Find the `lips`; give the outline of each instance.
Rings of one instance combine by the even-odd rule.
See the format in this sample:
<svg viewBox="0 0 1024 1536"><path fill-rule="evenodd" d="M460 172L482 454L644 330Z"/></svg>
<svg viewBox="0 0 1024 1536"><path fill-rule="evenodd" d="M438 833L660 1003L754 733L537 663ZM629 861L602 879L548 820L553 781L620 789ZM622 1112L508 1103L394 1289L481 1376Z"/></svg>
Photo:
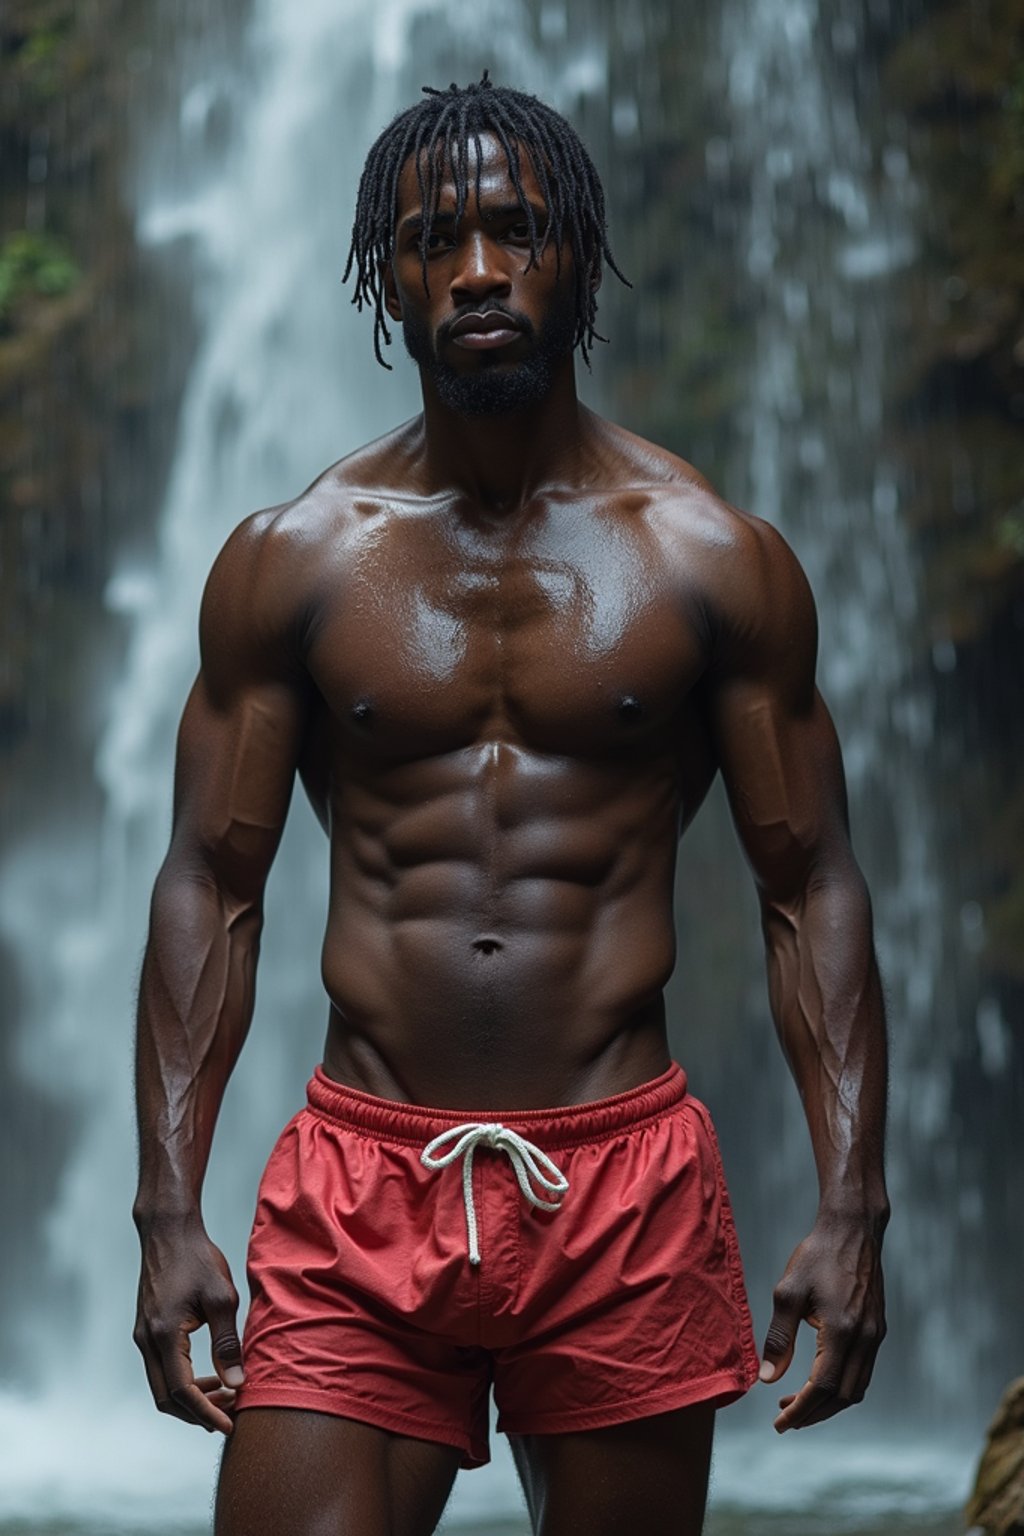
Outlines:
<svg viewBox="0 0 1024 1536"><path fill-rule="evenodd" d="M455 344L466 349L476 350L489 349L506 345L521 334L521 328L505 314L497 311L490 311L482 313L475 312L461 317L451 328L450 335Z"/></svg>

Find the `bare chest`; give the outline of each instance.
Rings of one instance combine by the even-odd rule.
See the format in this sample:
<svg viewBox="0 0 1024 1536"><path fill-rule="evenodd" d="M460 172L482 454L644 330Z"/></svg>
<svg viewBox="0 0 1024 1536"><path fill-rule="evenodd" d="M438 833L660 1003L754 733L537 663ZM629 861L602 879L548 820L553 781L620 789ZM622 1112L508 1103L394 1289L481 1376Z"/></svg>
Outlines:
<svg viewBox="0 0 1024 1536"><path fill-rule="evenodd" d="M703 647L695 623L659 552L642 537L592 528L518 542L447 539L423 532L368 540L325 593L308 664L338 732L388 758L456 750L485 739L502 737L537 751L571 756L601 752L668 727L703 668Z"/></svg>

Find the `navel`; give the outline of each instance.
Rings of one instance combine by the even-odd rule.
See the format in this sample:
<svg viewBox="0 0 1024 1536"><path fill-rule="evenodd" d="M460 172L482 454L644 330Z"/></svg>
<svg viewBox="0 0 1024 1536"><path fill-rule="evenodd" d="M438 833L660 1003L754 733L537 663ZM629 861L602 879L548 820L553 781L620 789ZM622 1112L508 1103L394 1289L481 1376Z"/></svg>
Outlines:
<svg viewBox="0 0 1024 1536"><path fill-rule="evenodd" d="M504 947L501 941L490 936L483 936L473 941L471 947L479 953L486 955L490 955L501 951Z"/></svg>

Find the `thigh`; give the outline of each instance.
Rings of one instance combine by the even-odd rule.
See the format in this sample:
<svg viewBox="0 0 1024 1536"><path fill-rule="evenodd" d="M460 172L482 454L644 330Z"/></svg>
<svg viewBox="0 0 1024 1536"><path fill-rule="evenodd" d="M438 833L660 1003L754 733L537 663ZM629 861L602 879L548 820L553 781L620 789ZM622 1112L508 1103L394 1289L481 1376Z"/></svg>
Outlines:
<svg viewBox="0 0 1024 1536"><path fill-rule="evenodd" d="M590 1536L629 1536L640 1530L647 1536L701 1536L706 1501L715 1412L713 1404L701 1404L596 1430L543 1435L509 1436L536 1536L570 1536L579 1531Z"/></svg>
<svg viewBox="0 0 1024 1536"><path fill-rule="evenodd" d="M343 1417L295 1409L256 1408L240 1411L224 1451L216 1499L215 1536L432 1536L441 1515L459 1466L460 1452L452 1447L399 1435Z"/></svg>

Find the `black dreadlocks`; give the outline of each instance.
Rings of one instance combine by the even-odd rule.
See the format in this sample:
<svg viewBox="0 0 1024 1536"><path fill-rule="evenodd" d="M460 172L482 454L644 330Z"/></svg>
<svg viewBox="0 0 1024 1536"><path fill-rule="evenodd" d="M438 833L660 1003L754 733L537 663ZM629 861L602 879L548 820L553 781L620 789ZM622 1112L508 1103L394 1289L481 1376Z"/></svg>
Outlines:
<svg viewBox="0 0 1024 1536"><path fill-rule="evenodd" d="M451 165L456 187L456 221L461 218L467 199L468 140L472 138L477 152L476 195L480 194L480 133L496 135L506 155L510 175L530 230L531 254L525 270L537 264L550 241L554 243L558 272L564 233L570 234L575 266L576 325L573 339L589 368L589 351L595 339L605 341L593 328L597 309L595 287L602 257L624 284L631 286L615 262L607 236L603 187L589 154L571 124L535 96L492 84L485 69L480 82L461 88L453 82L446 92L423 86L426 99L396 116L371 147L360 179L350 250L342 281L347 281L354 265L358 271L353 300L361 312L365 302L375 306L374 349L377 362L389 369L380 347L391 342L383 304L382 266L393 258L398 179L408 157L414 156L424 223L421 240L424 288L428 288L427 249L445 167ZM521 182L520 145L527 150L548 210L548 221L541 239Z"/></svg>

